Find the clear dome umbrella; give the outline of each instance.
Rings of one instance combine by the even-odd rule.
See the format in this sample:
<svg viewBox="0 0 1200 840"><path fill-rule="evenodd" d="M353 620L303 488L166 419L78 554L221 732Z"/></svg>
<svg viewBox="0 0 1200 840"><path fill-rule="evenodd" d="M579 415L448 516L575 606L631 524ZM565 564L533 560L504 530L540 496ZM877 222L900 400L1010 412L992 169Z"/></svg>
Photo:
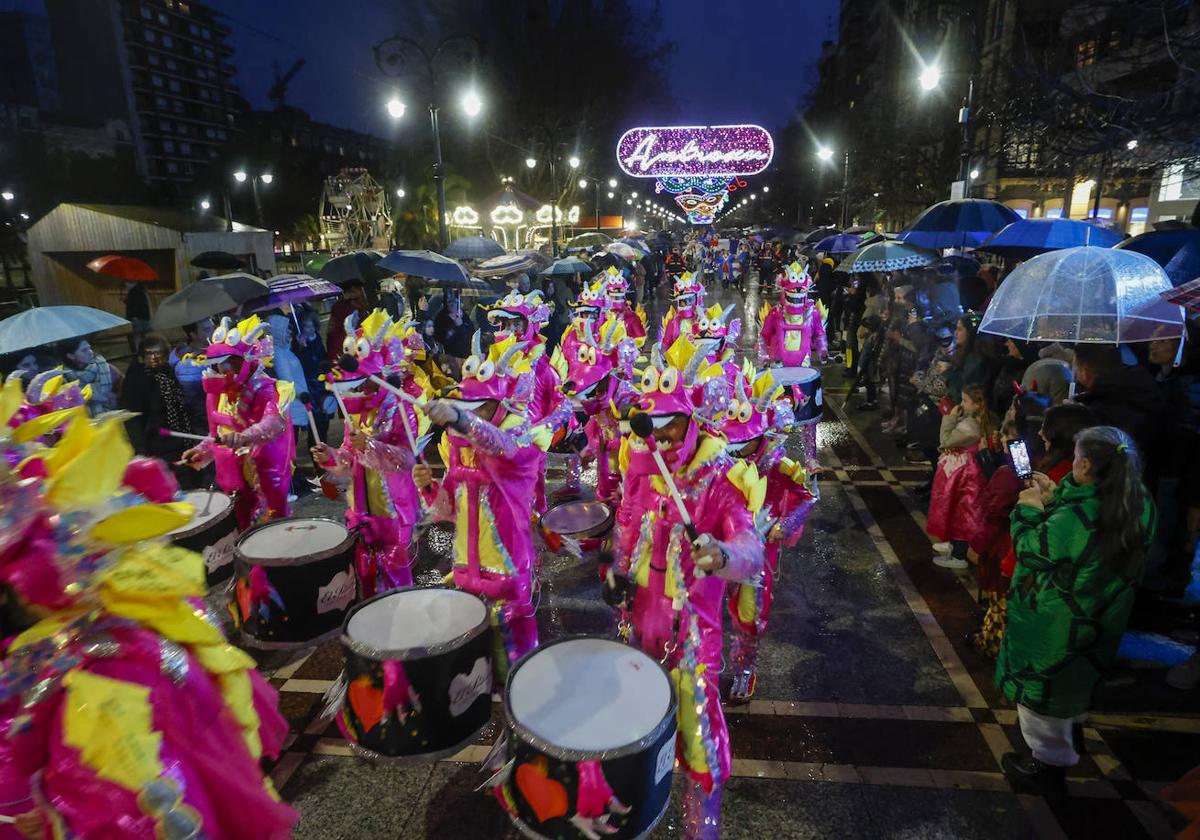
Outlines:
<svg viewBox="0 0 1200 840"><path fill-rule="evenodd" d="M1164 270L1148 257L1135 252L1103 248L1077 247L1040 254L1019 265L1001 284L988 307L979 331L1021 340L1070 343L1120 343L1179 337L1184 330L1183 309L1164 300L1160 294L1173 288Z"/></svg>

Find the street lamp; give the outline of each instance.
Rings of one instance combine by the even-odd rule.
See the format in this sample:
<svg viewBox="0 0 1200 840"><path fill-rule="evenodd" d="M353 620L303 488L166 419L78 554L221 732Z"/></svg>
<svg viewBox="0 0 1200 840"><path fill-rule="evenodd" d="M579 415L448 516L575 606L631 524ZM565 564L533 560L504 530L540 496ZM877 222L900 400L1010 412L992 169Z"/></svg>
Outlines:
<svg viewBox="0 0 1200 840"><path fill-rule="evenodd" d="M475 91L471 90L466 93L462 99L462 106L463 110L467 115L472 117L476 116L481 112L483 104L481 99Z"/></svg>
<svg viewBox="0 0 1200 840"><path fill-rule="evenodd" d="M1126 144L1126 150L1132 151L1136 149L1139 144L1137 139L1130 139Z"/></svg>
<svg viewBox="0 0 1200 840"><path fill-rule="evenodd" d="M925 66L917 78L923 91L929 92L935 89L939 86L941 78L941 72L940 67L936 64Z"/></svg>
<svg viewBox="0 0 1200 840"><path fill-rule="evenodd" d="M972 180L977 180L980 174L978 169L972 169L969 173L969 178Z"/></svg>
<svg viewBox="0 0 1200 840"><path fill-rule="evenodd" d="M824 146L820 146L817 151L817 155L820 160L827 162L831 160L834 154L833 150Z"/></svg>
<svg viewBox="0 0 1200 840"><path fill-rule="evenodd" d="M618 185L618 182L616 178L610 178L608 181L608 187L615 190Z"/></svg>
<svg viewBox="0 0 1200 840"><path fill-rule="evenodd" d="M844 151L843 170L842 201L841 218L841 225L843 229L848 226L847 214L848 210L848 182L849 152L848 148ZM818 148L817 153L818 158L823 162L830 162L834 156L834 152L831 148L822 145Z"/></svg>
<svg viewBox="0 0 1200 840"><path fill-rule="evenodd" d="M569 166L573 169L578 169L581 163L580 158L577 156L572 155L568 160Z"/></svg>
<svg viewBox="0 0 1200 840"><path fill-rule="evenodd" d="M764 185L762 189L763 193L767 193L771 190L769 190L769 186Z"/></svg>
<svg viewBox="0 0 1200 840"><path fill-rule="evenodd" d="M10 190L6 190L0 193L0 198L7 202L12 202L15 198L15 194Z"/></svg>
<svg viewBox="0 0 1200 840"><path fill-rule="evenodd" d="M607 194L607 198L611 199L614 198L614 192L610 191Z"/></svg>
<svg viewBox="0 0 1200 840"><path fill-rule="evenodd" d="M580 178L578 182L578 186L582 189L586 188L588 184L587 178Z"/></svg>
<svg viewBox="0 0 1200 840"><path fill-rule="evenodd" d="M248 176L246 172L242 170L238 170L233 173L234 179L240 183L247 181Z"/></svg>
<svg viewBox="0 0 1200 840"><path fill-rule="evenodd" d="M273 176L270 172L261 173L251 176L242 168L232 173L234 180L239 183L244 183L249 180L251 184L256 216L256 222L259 228L264 227L264 220L261 199L258 186L260 182L265 185L270 185L273 181ZM228 199L228 195L226 191L227 231L232 231L232 219Z"/></svg>
<svg viewBox="0 0 1200 840"><path fill-rule="evenodd" d="M386 103L386 108L389 115L394 119L398 119L402 118L406 110L406 106L397 96L393 95Z"/></svg>
<svg viewBox="0 0 1200 840"><path fill-rule="evenodd" d="M537 166L537 160L532 157L527 157L525 160L525 164L527 168L532 169Z"/></svg>
<svg viewBox="0 0 1200 840"><path fill-rule="evenodd" d="M206 211L210 209L211 205L210 201L207 199L202 199L200 202L200 206L202 210Z"/></svg>
<svg viewBox="0 0 1200 840"><path fill-rule="evenodd" d="M397 198L404 198L406 195L406 191L402 188L396 188L396 194Z"/></svg>

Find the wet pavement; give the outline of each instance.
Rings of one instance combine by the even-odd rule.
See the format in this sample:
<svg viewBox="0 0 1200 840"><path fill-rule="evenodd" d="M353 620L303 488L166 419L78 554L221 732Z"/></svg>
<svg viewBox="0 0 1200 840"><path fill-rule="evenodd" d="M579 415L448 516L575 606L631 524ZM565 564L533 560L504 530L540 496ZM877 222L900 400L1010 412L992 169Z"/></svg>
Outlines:
<svg viewBox="0 0 1200 840"><path fill-rule="evenodd" d="M876 432L879 415L848 408L844 373L831 364L824 369L825 414L818 431L822 463L831 470L821 483L822 497L797 548L785 552L768 634L761 646L758 689L750 704L728 709L734 760L723 811L724 838L862 838L1168 837L1178 818L1154 800L1157 790L1200 761L1200 692L1179 692L1163 686L1164 669L1126 662L1099 687L1095 713L1085 729L1088 756L1070 774L1071 799L1060 805L1013 793L998 768L1001 754L1022 747L1015 710L992 686L992 664L968 647L963 638L980 617L971 578L933 566L920 504L911 493L927 470L904 463L899 450ZM269 655L261 658L292 728L286 750L271 769L277 788L302 814L297 838L507 838L519 836L493 799L474 790L485 780L477 767L497 734L500 710L476 744L437 764L408 767L374 764L352 756L334 726L321 718L322 695L341 671L341 650L332 641L303 656ZM612 633L610 613L602 604L593 567L559 558L544 565L538 628L544 641L570 633ZM340 516L340 505L311 495L297 504L297 516ZM678 837L678 795L653 837ZM759 306L753 288L744 301L748 324ZM747 330L742 348L752 348L753 331Z"/></svg>

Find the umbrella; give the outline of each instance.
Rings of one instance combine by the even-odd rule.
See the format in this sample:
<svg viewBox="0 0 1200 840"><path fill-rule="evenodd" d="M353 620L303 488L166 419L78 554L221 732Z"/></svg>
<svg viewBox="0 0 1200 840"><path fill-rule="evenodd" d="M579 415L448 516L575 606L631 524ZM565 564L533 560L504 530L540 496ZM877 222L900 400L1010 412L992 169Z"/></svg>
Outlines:
<svg viewBox="0 0 1200 840"><path fill-rule="evenodd" d="M628 260L638 260L645 256L645 252L623 242L614 242L604 247L604 252L616 255Z"/></svg>
<svg viewBox="0 0 1200 840"><path fill-rule="evenodd" d="M0 354L14 353L56 342L82 337L129 324L127 320L107 312L90 307L74 305L36 307L13 315L0 322Z"/></svg>
<svg viewBox="0 0 1200 840"><path fill-rule="evenodd" d="M1123 240L1121 234L1088 222L1069 219L1021 219L1006 226L979 245L978 249L1001 256L1022 260L1048 251L1080 246L1111 247Z"/></svg>
<svg viewBox="0 0 1200 840"><path fill-rule="evenodd" d="M545 275L576 274L591 274L594 270L590 263L575 257L567 257L556 261L548 268L539 273Z"/></svg>
<svg viewBox="0 0 1200 840"><path fill-rule="evenodd" d="M364 250L341 255L328 260L319 270L319 276L328 281L340 285L352 280L356 280L366 283L373 283L391 276L394 272L378 266L383 256L380 252L372 250Z"/></svg>
<svg viewBox="0 0 1200 840"><path fill-rule="evenodd" d="M266 281L252 275L241 272L235 272L229 274L214 276L197 281L198 284L220 288L233 300L240 305L269 293L269 287Z"/></svg>
<svg viewBox="0 0 1200 840"><path fill-rule="evenodd" d="M857 234L840 233L823 238L809 249L813 251L829 253L850 253L865 245L883 238L877 235L865 236Z"/></svg>
<svg viewBox="0 0 1200 840"><path fill-rule="evenodd" d="M1009 207L994 201L979 199L960 199L940 202L926 209L917 219L909 229L899 234L897 240L928 249L939 250L945 248L975 248L992 234L1008 225L1020 220L1019 215Z"/></svg>
<svg viewBox="0 0 1200 840"><path fill-rule="evenodd" d="M1119 249L1134 251L1148 256L1165 268L1173 284L1178 284L1190 281L1200 274L1194 268L1200 261L1200 228L1189 227L1180 229L1156 230L1127 239L1115 247ZM1187 252L1178 262L1173 262L1182 252Z"/></svg>
<svg viewBox="0 0 1200 840"><path fill-rule="evenodd" d="M236 270L245 268L245 262L242 258L223 251L205 251L194 257L191 261L192 266L205 269L222 270Z"/></svg>
<svg viewBox="0 0 1200 840"><path fill-rule="evenodd" d="M979 272L981 265L979 261L971 257L956 255L940 258L934 267L939 275L959 280L975 277Z"/></svg>
<svg viewBox="0 0 1200 840"><path fill-rule="evenodd" d="M317 300L341 295L342 290L334 284L304 274L284 274L272 278L267 284L269 291L265 297L252 299L244 305L248 311L257 312L311 300Z"/></svg>
<svg viewBox="0 0 1200 840"><path fill-rule="evenodd" d="M198 281L162 300L151 320L154 327L161 330L195 323L205 318L215 317L236 309L246 302L267 293L267 284L258 280L259 288L251 295L234 297L224 284ZM251 291L248 287L240 290L231 283L230 288L239 291Z"/></svg>
<svg viewBox="0 0 1200 840"><path fill-rule="evenodd" d="M507 254L486 260L475 267L475 273L482 277L493 277L533 270L536 264L531 256L522 254Z"/></svg>
<svg viewBox="0 0 1200 840"><path fill-rule="evenodd" d="M593 231L577 235L568 240L565 244L565 248L578 249L583 249L603 246L613 242L613 238L600 232Z"/></svg>
<svg viewBox="0 0 1200 840"><path fill-rule="evenodd" d="M632 247L645 253L649 253L652 249L648 242L645 238L633 237L624 237L618 240L618 242Z"/></svg>
<svg viewBox="0 0 1200 840"><path fill-rule="evenodd" d="M87 263L87 267L94 272L130 282L149 282L158 279L158 274L149 264L137 258L118 255L106 255L94 259Z"/></svg>
<svg viewBox="0 0 1200 840"><path fill-rule="evenodd" d="M483 260L505 254L505 249L494 239L482 236L472 236L454 240L444 251L445 256L460 259Z"/></svg>
<svg viewBox="0 0 1200 840"><path fill-rule="evenodd" d="M378 267L393 273L402 273L440 282L431 285L448 288L461 288L469 285L471 279L465 268L455 260L427 250L398 250L392 252L379 261Z"/></svg>
<svg viewBox="0 0 1200 840"><path fill-rule="evenodd" d="M1196 312L1200 312L1200 277L1174 288L1160 293L1161 297L1169 303L1179 305Z"/></svg>
<svg viewBox="0 0 1200 840"><path fill-rule="evenodd" d="M864 226L850 226L841 232L845 234L860 234L872 233L874 229Z"/></svg>
<svg viewBox="0 0 1200 840"><path fill-rule="evenodd" d="M798 242L805 244L814 244L829 236L838 234L839 230L835 227L830 226L826 226L817 229L806 234L799 234ZM763 231L763 235L769 239L783 236L794 237L798 234L798 232L780 228L768 228Z"/></svg>
<svg viewBox="0 0 1200 840"><path fill-rule="evenodd" d="M908 244L886 240L865 246L849 256L838 266L837 270L852 273L895 271L930 265L939 261L936 253Z"/></svg>
<svg viewBox="0 0 1200 840"><path fill-rule="evenodd" d="M319 274L324 265L334 258L332 254L317 254L308 258L303 261L303 267L307 273L315 276Z"/></svg>
<svg viewBox="0 0 1200 840"><path fill-rule="evenodd" d="M1172 289L1164 270L1148 257L1132 251L1082 246L1040 254L1019 265L997 289L980 326L980 331L1021 340L1073 343L1121 343L1179 336L1184 328L1181 307L1163 301L1160 293Z"/></svg>
<svg viewBox="0 0 1200 840"><path fill-rule="evenodd" d="M554 258L550 255L548 247L546 253L539 249L520 249L513 251L513 254L523 256L528 258L534 263L534 268L540 271L548 267L554 262Z"/></svg>

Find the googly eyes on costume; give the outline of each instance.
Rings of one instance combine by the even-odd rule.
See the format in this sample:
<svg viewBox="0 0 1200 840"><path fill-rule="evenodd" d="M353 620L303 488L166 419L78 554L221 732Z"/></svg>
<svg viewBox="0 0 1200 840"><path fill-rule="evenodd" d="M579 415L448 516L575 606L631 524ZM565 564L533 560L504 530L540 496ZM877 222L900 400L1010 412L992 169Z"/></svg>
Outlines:
<svg viewBox="0 0 1200 840"><path fill-rule="evenodd" d="M654 392L658 389L660 377L659 371L656 368L650 367L643 372L641 385L644 393Z"/></svg>
<svg viewBox="0 0 1200 840"><path fill-rule="evenodd" d="M673 368L669 368L663 371L659 379L658 390L662 393L669 394L674 392L679 383L679 373L677 369Z"/></svg>
<svg viewBox="0 0 1200 840"><path fill-rule="evenodd" d="M219 344L224 343L227 333L227 329L223 326L219 326L211 333L210 342L214 344Z"/></svg>
<svg viewBox="0 0 1200 840"><path fill-rule="evenodd" d="M753 407L748 401L740 404L737 415L738 422L747 423L751 418L753 411Z"/></svg>
<svg viewBox="0 0 1200 840"><path fill-rule="evenodd" d="M343 341L343 353L351 356L355 355L355 338L352 336L346 336Z"/></svg>
<svg viewBox="0 0 1200 840"><path fill-rule="evenodd" d="M358 339L355 348L355 353L359 359L365 359L371 354L371 346L369 341L364 337Z"/></svg>
<svg viewBox="0 0 1200 840"><path fill-rule="evenodd" d="M480 364L475 377L479 382L487 382L494 376L496 368L493 360L487 359Z"/></svg>
<svg viewBox="0 0 1200 840"><path fill-rule="evenodd" d="M479 371L481 362L478 357L471 355L464 363L462 369L462 376L465 378L474 378Z"/></svg>
<svg viewBox="0 0 1200 840"><path fill-rule="evenodd" d="M588 364L595 365L597 360L597 355L596 348L592 347L587 347L587 360Z"/></svg>
<svg viewBox="0 0 1200 840"><path fill-rule="evenodd" d="M697 322L697 326L699 330L703 331L707 331L710 329L711 323L706 317L701 317Z"/></svg>
<svg viewBox="0 0 1200 840"><path fill-rule="evenodd" d="M588 358L587 353L587 347L583 345L580 345L577 350L577 361L582 364L587 362Z"/></svg>

